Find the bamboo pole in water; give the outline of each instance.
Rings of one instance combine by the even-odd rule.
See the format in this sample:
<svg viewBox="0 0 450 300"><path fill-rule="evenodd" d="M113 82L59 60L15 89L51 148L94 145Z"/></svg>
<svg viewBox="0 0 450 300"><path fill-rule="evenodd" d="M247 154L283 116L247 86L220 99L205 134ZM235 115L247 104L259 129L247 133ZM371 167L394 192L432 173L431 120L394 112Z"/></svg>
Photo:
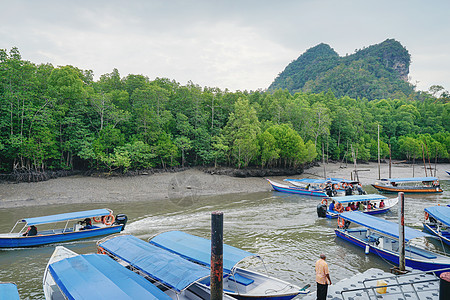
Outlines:
<svg viewBox="0 0 450 300"><path fill-rule="evenodd" d="M380 164L380 132L379 123L378 126L378 177L379 181L381 179Z"/></svg>

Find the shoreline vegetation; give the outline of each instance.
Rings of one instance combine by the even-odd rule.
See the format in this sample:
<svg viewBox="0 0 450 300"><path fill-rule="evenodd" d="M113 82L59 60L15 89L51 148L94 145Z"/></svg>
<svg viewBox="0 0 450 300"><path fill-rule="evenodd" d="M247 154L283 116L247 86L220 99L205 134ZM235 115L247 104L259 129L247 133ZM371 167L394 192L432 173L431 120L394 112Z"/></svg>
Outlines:
<svg viewBox="0 0 450 300"><path fill-rule="evenodd" d="M325 173L327 177L337 177L349 179L354 175L354 164L330 162L325 164L317 164L305 169L302 173L291 174L281 173L275 173L258 177L235 177L243 174L232 174L236 169L192 168L175 169L163 172L143 173L137 176L111 176L105 177L98 173L89 176L78 174L39 182L8 184L9 183L0 184L0 209L16 207L69 204L108 203L143 201L153 201L182 198L187 195L204 196L212 196L239 193L247 193L266 192L272 190L265 178L281 181L285 178L323 178ZM421 177L425 176L424 165L394 162L391 167L391 177L414 177ZM357 165L359 181L366 187L378 179L378 163L370 162ZM450 176L445 171L450 169L450 163L437 164L437 177L441 180L450 180ZM381 178L387 178L389 173L389 164L383 162L380 166ZM426 175L431 176L428 169Z"/></svg>

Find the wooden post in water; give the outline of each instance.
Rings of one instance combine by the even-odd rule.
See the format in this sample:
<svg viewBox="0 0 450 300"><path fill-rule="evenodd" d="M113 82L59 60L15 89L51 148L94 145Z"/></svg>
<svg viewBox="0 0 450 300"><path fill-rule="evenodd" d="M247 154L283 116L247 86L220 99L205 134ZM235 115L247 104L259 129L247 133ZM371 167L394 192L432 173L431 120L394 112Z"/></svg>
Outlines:
<svg viewBox="0 0 450 300"><path fill-rule="evenodd" d="M425 173L425 177L427 177L427 169L425 159L424 150L424 146L422 143L422 148L423 160Z"/></svg>
<svg viewBox="0 0 450 300"><path fill-rule="evenodd" d="M210 275L211 279L211 300L223 300L223 212L216 211L211 213L211 271Z"/></svg>
<svg viewBox="0 0 450 300"><path fill-rule="evenodd" d="M391 169L392 160L391 149L391 145L389 142L389 178L392 178Z"/></svg>
<svg viewBox="0 0 450 300"><path fill-rule="evenodd" d="M378 126L378 177L379 181L381 179L380 164L380 132L379 123Z"/></svg>
<svg viewBox="0 0 450 300"><path fill-rule="evenodd" d="M403 191L398 193L399 203L399 222L398 220L399 228L399 268L400 272L405 270L405 245L404 214L404 195Z"/></svg>

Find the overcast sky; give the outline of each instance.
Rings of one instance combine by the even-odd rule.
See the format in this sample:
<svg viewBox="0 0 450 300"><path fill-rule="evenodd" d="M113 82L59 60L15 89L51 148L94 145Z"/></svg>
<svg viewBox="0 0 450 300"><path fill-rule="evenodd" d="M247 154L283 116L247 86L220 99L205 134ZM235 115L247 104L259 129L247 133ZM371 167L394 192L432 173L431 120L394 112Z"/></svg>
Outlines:
<svg viewBox="0 0 450 300"><path fill-rule="evenodd" d="M410 80L420 90L427 90L432 85L442 85L446 90L450 90L450 0L379 0L375 1L353 0L327 0L267 1L263 0L247 1L132 0L124 1L104 0L77 1L53 0L0 0L0 48L10 50L13 46L18 47L23 59L36 63L50 63L55 66L72 65L81 69L92 69L96 78L117 68L123 78L129 74L142 74L150 78L165 77L185 85L189 80L201 86L227 88L231 91L265 89L284 68L308 49L320 43L327 43L342 57L359 49L393 38L400 42L411 53Z"/></svg>

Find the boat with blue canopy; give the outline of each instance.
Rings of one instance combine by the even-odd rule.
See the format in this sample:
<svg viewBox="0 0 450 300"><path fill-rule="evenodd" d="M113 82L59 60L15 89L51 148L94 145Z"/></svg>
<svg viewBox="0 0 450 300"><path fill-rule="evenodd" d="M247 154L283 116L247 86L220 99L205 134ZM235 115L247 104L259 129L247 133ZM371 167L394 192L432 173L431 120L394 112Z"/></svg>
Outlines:
<svg viewBox="0 0 450 300"><path fill-rule="evenodd" d="M396 193L400 192L409 193L442 193L443 191L440 186L438 177L413 177L411 178L394 178L382 179L371 185L380 192L391 193Z"/></svg>
<svg viewBox="0 0 450 300"><path fill-rule="evenodd" d="M237 267L240 262L249 257L256 257L262 260L258 255L224 244L223 245L223 269L224 275L223 284L224 292L230 296L239 299L290 299L300 294L307 294L309 285L302 288L276 278L254 271ZM160 234L151 239L149 243L171 252L180 256L187 260L206 266L209 270L211 262L211 241L203 238L179 231L168 231ZM209 286L210 282L210 277L200 281L201 284Z"/></svg>
<svg viewBox="0 0 450 300"><path fill-rule="evenodd" d="M47 244L77 240L116 233L122 231L126 225L127 219L126 215L120 214L114 217L112 209L95 209L83 211L66 213L37 217L24 218L18 220L9 233L0 234L0 248L9 248L38 246ZM63 222L64 225L55 225Z"/></svg>
<svg viewBox="0 0 450 300"><path fill-rule="evenodd" d="M424 230L440 238L445 243L450 246L450 206L433 206L424 209L425 213L425 221L423 224Z"/></svg>
<svg viewBox="0 0 450 300"><path fill-rule="evenodd" d="M306 178L301 179L283 179L288 184L277 182L267 179L275 191L297 194L314 197L328 197L340 195L365 194L365 192L357 181L343 179L341 178L313 179Z"/></svg>
<svg viewBox="0 0 450 300"><path fill-rule="evenodd" d="M107 254L118 261L123 265L135 271L140 275L144 277L163 290L174 299L210 299L210 289L206 286L199 284L200 281L210 276L210 270L205 267L186 260L179 256L142 240L132 235L117 235L104 238L97 243L98 252ZM226 296L225 299L231 299Z"/></svg>
<svg viewBox="0 0 450 300"><path fill-rule="evenodd" d="M0 299L15 300L20 300L20 298L16 284L12 282L0 282Z"/></svg>
<svg viewBox="0 0 450 300"><path fill-rule="evenodd" d="M88 254L80 255L62 246L58 246L50 259L45 271L43 279L43 287L45 300L66 299L80 300L87 299L163 299L170 300L171 298L146 279L121 265L111 258L106 255L96 254Z"/></svg>
<svg viewBox="0 0 450 300"><path fill-rule="evenodd" d="M324 198L317 208L318 217L336 218L345 211L349 211L358 210L364 213L371 214L378 214L387 212L387 211L398 203L398 197L394 198L388 198L384 196L376 194L370 194L366 195L358 195Z"/></svg>
<svg viewBox="0 0 450 300"><path fill-rule="evenodd" d="M366 254L373 253L395 264L399 265L399 228L398 224L387 220L356 211L345 212L340 215L338 219L338 227L335 231L336 236L364 249ZM437 249L426 249L419 245L413 244L412 241L421 238L433 238L433 236L427 233L406 226L404 227L405 239L405 263L407 267L424 271L429 271L450 268L450 256L447 254ZM351 223L362 226L362 228L349 228Z"/></svg>

